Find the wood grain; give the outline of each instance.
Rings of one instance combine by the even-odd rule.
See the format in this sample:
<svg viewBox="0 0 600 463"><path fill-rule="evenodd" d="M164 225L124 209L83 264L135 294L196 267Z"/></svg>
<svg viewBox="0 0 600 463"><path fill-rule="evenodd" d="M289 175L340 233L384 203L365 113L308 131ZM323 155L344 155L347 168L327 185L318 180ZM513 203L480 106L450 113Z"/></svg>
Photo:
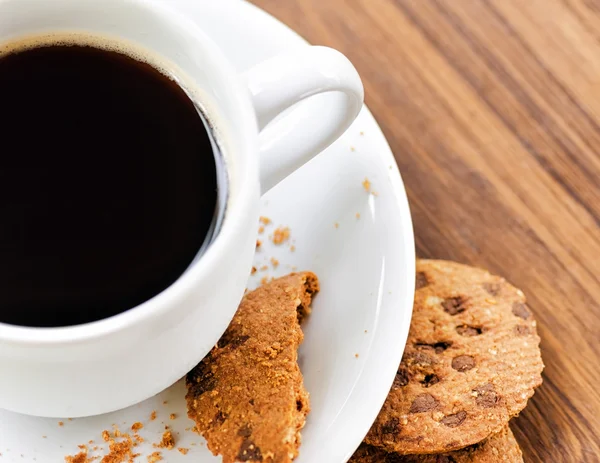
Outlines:
<svg viewBox="0 0 600 463"><path fill-rule="evenodd" d="M600 0L253 0L314 43L335 47L351 58L364 78L368 104L388 137L406 183L413 214L419 256L450 259L485 267L503 276L524 290L538 319L545 363L545 383L513 426L528 462L600 462Z"/></svg>

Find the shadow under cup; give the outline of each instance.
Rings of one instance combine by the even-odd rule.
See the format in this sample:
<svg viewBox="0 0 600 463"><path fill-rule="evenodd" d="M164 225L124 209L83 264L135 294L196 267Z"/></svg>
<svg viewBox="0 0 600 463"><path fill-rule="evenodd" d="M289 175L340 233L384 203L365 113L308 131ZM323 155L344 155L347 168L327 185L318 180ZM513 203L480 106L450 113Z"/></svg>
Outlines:
<svg viewBox="0 0 600 463"><path fill-rule="evenodd" d="M109 318L144 303L168 288L199 260L218 234L225 214L228 181L222 149L214 129L197 98L170 70L168 63L134 49L124 42L90 35L69 34L29 38L0 45L0 119L4 130L0 146L0 261L0 324L47 328L79 325Z"/></svg>

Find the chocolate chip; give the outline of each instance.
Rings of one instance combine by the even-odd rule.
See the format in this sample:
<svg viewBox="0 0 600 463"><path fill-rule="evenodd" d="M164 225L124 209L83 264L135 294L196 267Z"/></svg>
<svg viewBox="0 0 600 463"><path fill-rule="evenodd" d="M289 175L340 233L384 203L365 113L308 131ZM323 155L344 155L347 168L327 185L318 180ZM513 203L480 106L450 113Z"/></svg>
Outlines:
<svg viewBox="0 0 600 463"><path fill-rule="evenodd" d="M429 281L426 274L423 272L418 272L416 275L416 289L418 290L423 288L429 285Z"/></svg>
<svg viewBox="0 0 600 463"><path fill-rule="evenodd" d="M497 296L499 293L501 289L501 284L496 282L487 282L482 285L485 291L489 293L489 294L493 296Z"/></svg>
<svg viewBox="0 0 600 463"><path fill-rule="evenodd" d="M514 329L515 334L519 336L525 336L529 335L533 332L532 331L530 327L526 325L516 325Z"/></svg>
<svg viewBox="0 0 600 463"><path fill-rule="evenodd" d="M251 436L252 432L252 430L251 428L247 423L240 428L239 429L237 433L238 436L247 438Z"/></svg>
<svg viewBox="0 0 600 463"><path fill-rule="evenodd" d="M241 335L243 336L236 337L231 343L232 346L236 348L242 345L249 339L250 339L250 336L245 335Z"/></svg>
<svg viewBox="0 0 600 463"><path fill-rule="evenodd" d="M515 302L512 307L512 311L514 315L518 317L526 320L527 319L531 316L531 313L527 307L525 303Z"/></svg>
<svg viewBox="0 0 600 463"><path fill-rule="evenodd" d="M453 428L460 426L467 418L467 412L463 411L458 412L458 413L444 417L441 421L441 423L448 427Z"/></svg>
<svg viewBox="0 0 600 463"><path fill-rule="evenodd" d="M440 354L449 348L452 344L453 343L449 342L427 343L419 342L415 344L416 349L417 348L425 349L429 348L434 350L436 354Z"/></svg>
<svg viewBox="0 0 600 463"><path fill-rule="evenodd" d="M302 400L298 400L297 399L296 404L297 411L302 411L304 404Z"/></svg>
<svg viewBox="0 0 600 463"><path fill-rule="evenodd" d="M242 462L252 461L255 462L262 462L263 459L260 448L256 446L252 440L248 439L244 439L241 445L240 450L238 454L237 459Z"/></svg>
<svg viewBox="0 0 600 463"><path fill-rule="evenodd" d="M426 388L430 387L436 384L440 381L438 377L434 374L427 374L421 382L422 386Z"/></svg>
<svg viewBox="0 0 600 463"><path fill-rule="evenodd" d="M475 359L471 356L465 355L455 357L452 361L452 368L457 371L461 372L465 372L473 369L476 365Z"/></svg>
<svg viewBox="0 0 600 463"><path fill-rule="evenodd" d="M436 463L456 463L456 461L453 457L449 456L442 455L438 455L436 459Z"/></svg>
<svg viewBox="0 0 600 463"><path fill-rule="evenodd" d="M256 405L255 404L255 400L253 398L249 400L249 404L252 406Z"/></svg>
<svg viewBox="0 0 600 463"><path fill-rule="evenodd" d="M488 383L474 389L473 392L477 394L476 399L476 404L484 408L492 408L497 404L499 399L497 394L492 384Z"/></svg>
<svg viewBox="0 0 600 463"><path fill-rule="evenodd" d="M209 363L210 361L210 354L209 357L205 358L202 362L189 373L186 380L194 397L198 397L207 392L214 390L217 385L217 381L212 371Z"/></svg>
<svg viewBox="0 0 600 463"><path fill-rule="evenodd" d="M421 413L433 410L438 407L438 401L430 394L425 393L417 396L412 403L410 408L409 413Z"/></svg>
<svg viewBox="0 0 600 463"><path fill-rule="evenodd" d="M384 423L381 427L381 435L395 434L399 433L400 429L400 423L398 418L391 418L391 419Z"/></svg>
<svg viewBox="0 0 600 463"><path fill-rule="evenodd" d="M403 367L400 367L400 368L396 374L394 381L394 386L399 387L403 387L409 384L409 374L407 370Z"/></svg>
<svg viewBox="0 0 600 463"><path fill-rule="evenodd" d="M302 324L305 318L308 314L303 304L301 302L296 309L298 323Z"/></svg>
<svg viewBox="0 0 600 463"><path fill-rule="evenodd" d="M456 297L448 298L442 302L442 306L445 312L453 316L463 312L466 310L466 306L467 298L460 296Z"/></svg>
<svg viewBox="0 0 600 463"><path fill-rule="evenodd" d="M467 337L471 337L481 335L483 331L482 328L470 326L468 325L460 325L456 327L456 329L457 333L462 336Z"/></svg>
<svg viewBox="0 0 600 463"><path fill-rule="evenodd" d="M219 348L223 348L229 346L233 348L237 348L244 344L250 337L246 335L238 335L234 333L231 334L225 333L222 337L218 342L217 345Z"/></svg>
<svg viewBox="0 0 600 463"><path fill-rule="evenodd" d="M228 417L229 416L221 411L218 411L214 418L214 422L219 425L224 423Z"/></svg>

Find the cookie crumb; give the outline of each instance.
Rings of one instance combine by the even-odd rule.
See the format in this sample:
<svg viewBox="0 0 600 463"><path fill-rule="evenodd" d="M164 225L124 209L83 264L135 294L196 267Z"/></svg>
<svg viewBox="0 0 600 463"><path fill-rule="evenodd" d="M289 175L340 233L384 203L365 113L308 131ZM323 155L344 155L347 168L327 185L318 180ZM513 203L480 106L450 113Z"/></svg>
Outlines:
<svg viewBox="0 0 600 463"><path fill-rule="evenodd" d="M176 415L175 413L171 413L169 417L170 420L174 420L176 419Z"/></svg>
<svg viewBox="0 0 600 463"><path fill-rule="evenodd" d="M355 358L359 359L357 358L359 358L359 354L357 352L355 355Z"/></svg>
<svg viewBox="0 0 600 463"><path fill-rule="evenodd" d="M135 432L139 431L141 429L144 427L142 423L140 422L135 422L131 427L131 429Z"/></svg>
<svg viewBox="0 0 600 463"><path fill-rule="evenodd" d="M109 431L105 430L101 433L102 437L105 442L109 442L111 438L110 435Z"/></svg>
<svg viewBox="0 0 600 463"><path fill-rule="evenodd" d="M155 410L153 411L152 412L150 416L150 421L152 421L156 420L157 416L157 412Z"/></svg>
<svg viewBox="0 0 600 463"><path fill-rule="evenodd" d="M156 448L165 448L169 450L173 449L175 445L175 441L170 430L168 428L163 434L160 443L152 445Z"/></svg>
<svg viewBox="0 0 600 463"><path fill-rule="evenodd" d="M293 252L297 251L296 250L296 249L295 245L291 245L290 247L290 251Z"/></svg>
<svg viewBox="0 0 600 463"><path fill-rule="evenodd" d="M188 448L178 448L177 450L183 455L188 455L186 454L190 451L189 450Z"/></svg>
<svg viewBox="0 0 600 463"><path fill-rule="evenodd" d="M265 230L265 227L264 226L260 226L258 230L259 235L260 234L263 234Z"/></svg>
<svg viewBox="0 0 600 463"><path fill-rule="evenodd" d="M360 134L362 136L364 136L364 131L361 131Z"/></svg>
<svg viewBox="0 0 600 463"><path fill-rule="evenodd" d="M60 427L64 426L64 422L63 421L59 421L58 424L59 428Z"/></svg>
<svg viewBox="0 0 600 463"><path fill-rule="evenodd" d="M88 457L89 450L86 445L77 445L80 450L78 454L71 456L65 456L64 460L67 463L91 463L99 457Z"/></svg>
<svg viewBox="0 0 600 463"><path fill-rule="evenodd" d="M276 268L279 266L279 261L277 259L273 258L271 258L270 261L273 267Z"/></svg>
<svg viewBox="0 0 600 463"><path fill-rule="evenodd" d="M260 267L260 271L266 271L270 268L266 265L264 265Z"/></svg>
<svg viewBox="0 0 600 463"><path fill-rule="evenodd" d="M336 229L339 229L339 224L340 223L336 222L335 221L334 226Z"/></svg>
<svg viewBox="0 0 600 463"><path fill-rule="evenodd" d="M139 454L134 454L132 449L133 449L134 444L130 436L125 433L122 437L125 439L120 442L116 442L112 440L109 445L109 453L102 458L101 463L126 463L133 462L134 460Z"/></svg>
<svg viewBox="0 0 600 463"><path fill-rule="evenodd" d="M274 244L278 245L282 244L288 240L290 236L290 231L289 227L280 227L275 230L273 235L272 240Z"/></svg>
<svg viewBox="0 0 600 463"><path fill-rule="evenodd" d="M262 224L267 225L271 224L272 222L270 218L262 216L260 219L259 219Z"/></svg>
<svg viewBox="0 0 600 463"><path fill-rule="evenodd" d="M93 462L96 458L88 458L88 454L87 450L84 450L72 456L65 456L64 460L65 462L66 463L89 463Z"/></svg>
<svg viewBox="0 0 600 463"><path fill-rule="evenodd" d="M354 146L351 146L350 149L352 152L355 152L356 150Z"/></svg>
<svg viewBox="0 0 600 463"><path fill-rule="evenodd" d="M357 212L356 215L356 219L360 219L361 215L361 214Z"/></svg>
<svg viewBox="0 0 600 463"><path fill-rule="evenodd" d="M261 240L257 240L256 243L256 247L257 249L261 247L262 246L262 242Z"/></svg>
<svg viewBox="0 0 600 463"><path fill-rule="evenodd" d="M371 192L371 182L367 179L369 178L365 178L365 179L362 184L365 191L370 192Z"/></svg>
<svg viewBox="0 0 600 463"><path fill-rule="evenodd" d="M161 452L153 452L152 454L147 457L147 459L148 463L155 463L162 460L163 459L162 456Z"/></svg>

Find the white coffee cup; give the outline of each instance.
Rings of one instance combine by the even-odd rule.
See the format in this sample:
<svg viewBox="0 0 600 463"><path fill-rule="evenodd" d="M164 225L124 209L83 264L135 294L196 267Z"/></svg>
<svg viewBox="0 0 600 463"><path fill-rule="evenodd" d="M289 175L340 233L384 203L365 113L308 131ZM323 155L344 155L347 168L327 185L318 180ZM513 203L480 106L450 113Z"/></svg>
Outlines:
<svg viewBox="0 0 600 463"><path fill-rule="evenodd" d="M173 75L189 87L210 119L225 158L228 186L223 222L214 241L181 277L169 288L150 300L115 317L80 326L42 329L0 325L0 408L31 415L50 417L74 417L95 415L127 407L153 396L181 378L206 355L226 329L243 295L252 264L258 225L260 196L339 137L357 117L363 102L363 88L356 70L342 54L327 48L306 46L269 60L241 75L237 74L216 45L190 20L177 13L161 0L0 0L0 45L23 38L54 34L83 33L122 41L151 53L173 70ZM276 122L266 126L288 108L306 98L329 91L339 91L347 97L326 115L316 114L309 120L297 121L292 132Z"/></svg>

